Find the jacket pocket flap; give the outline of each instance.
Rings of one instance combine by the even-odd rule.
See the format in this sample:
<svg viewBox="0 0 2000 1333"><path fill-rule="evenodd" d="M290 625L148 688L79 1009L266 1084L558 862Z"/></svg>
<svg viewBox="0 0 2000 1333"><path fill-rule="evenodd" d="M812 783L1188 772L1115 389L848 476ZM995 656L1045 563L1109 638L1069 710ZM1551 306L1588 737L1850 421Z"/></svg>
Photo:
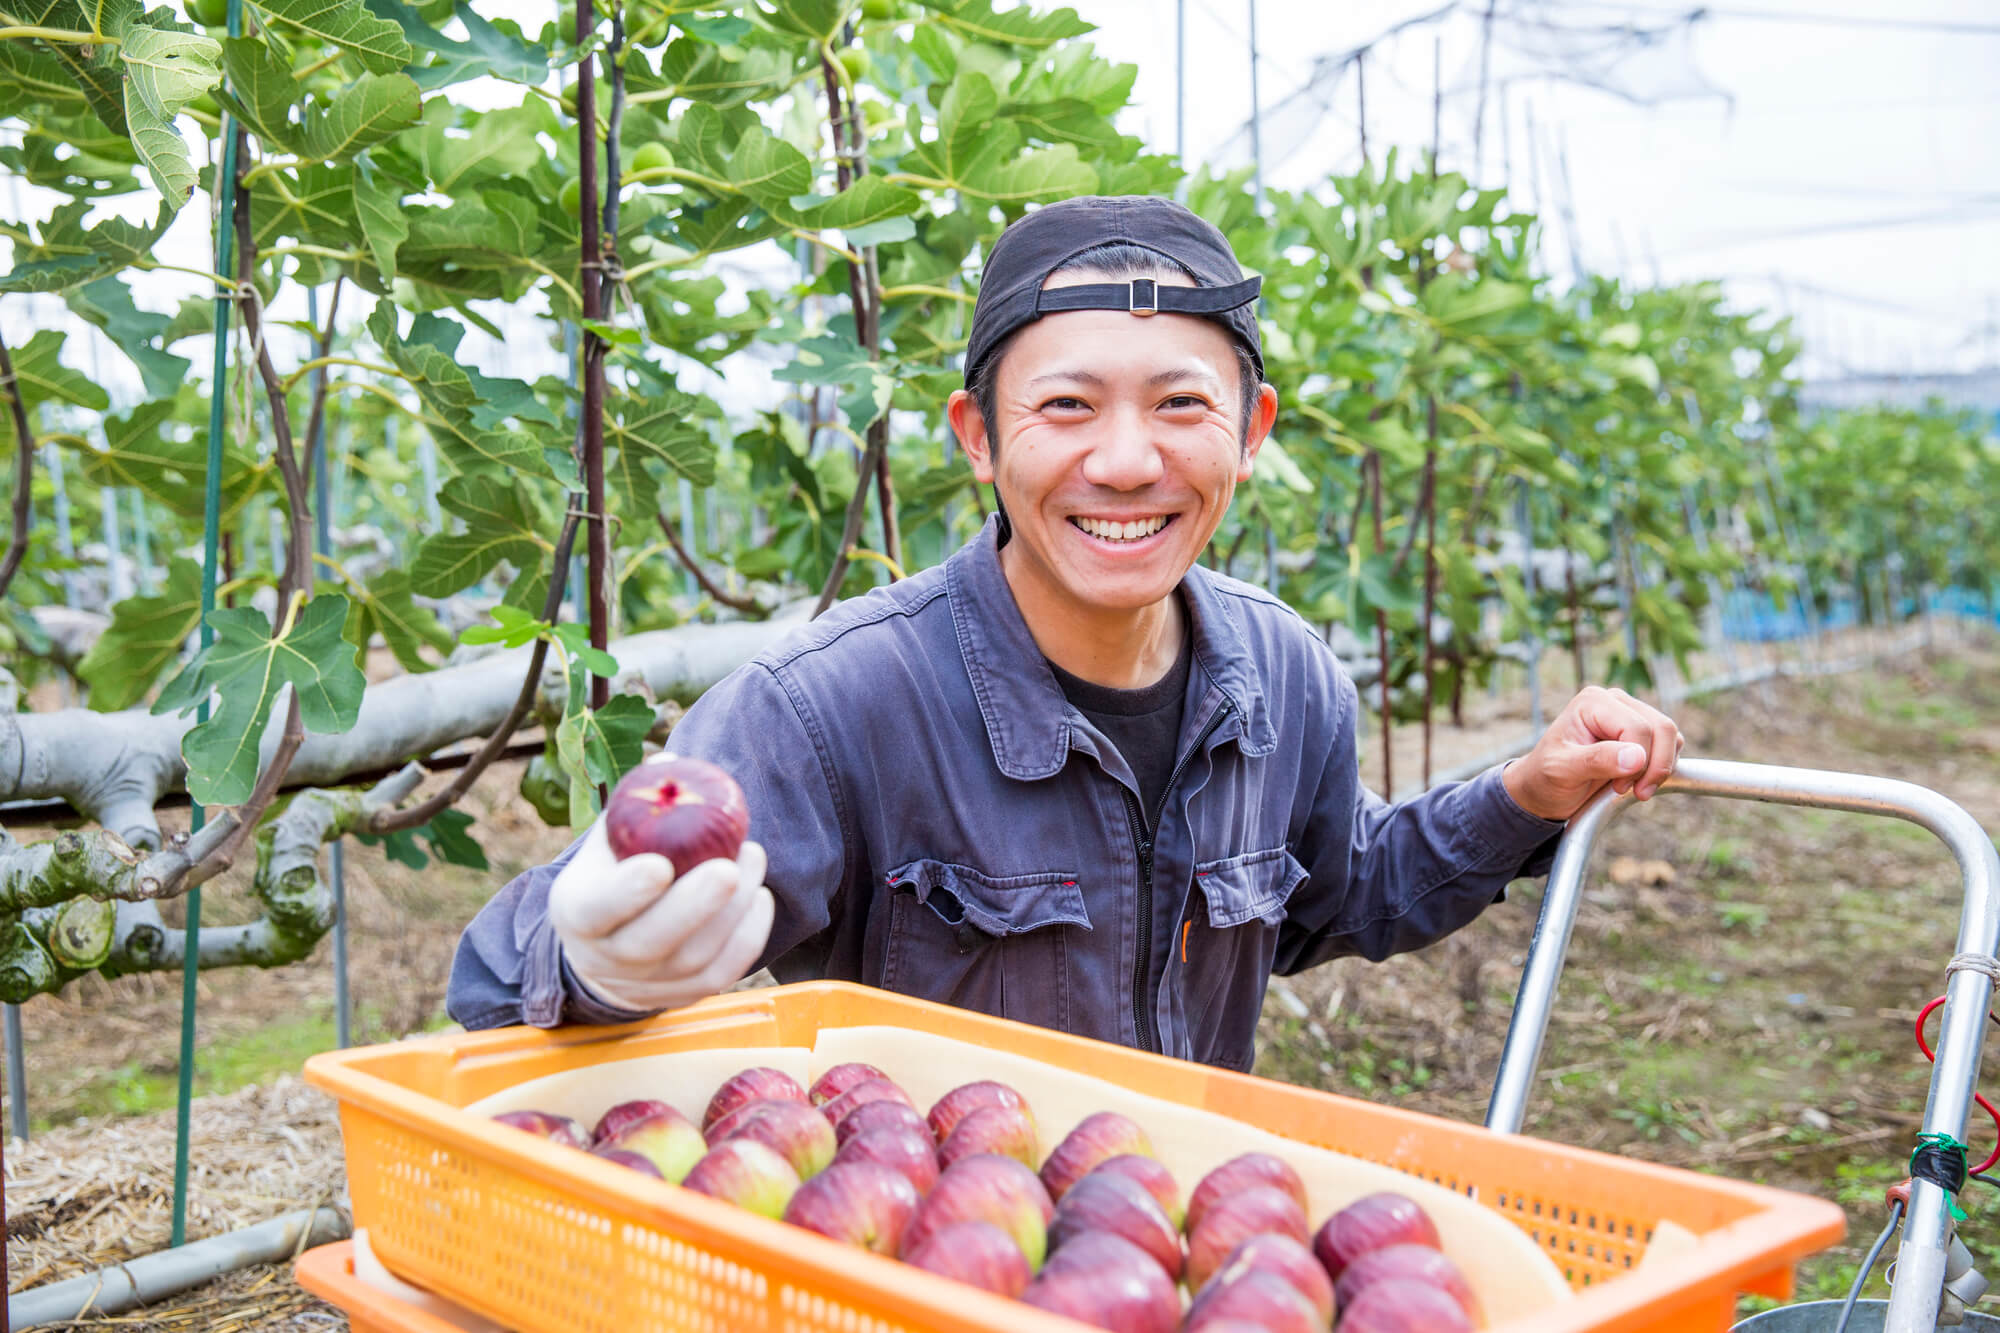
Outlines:
<svg viewBox="0 0 2000 1333"><path fill-rule="evenodd" d="M1196 865L1195 878L1207 905L1209 926L1218 929L1231 928L1259 918L1275 925L1284 919L1288 898L1308 873L1285 846L1281 846Z"/></svg>
<svg viewBox="0 0 2000 1333"><path fill-rule="evenodd" d="M968 923L993 936L1019 934L1054 925L1075 925L1089 930L1091 922L1075 872L1055 871L995 878L963 865L933 860L921 860L905 864L886 875L889 886L908 885L917 898L949 925Z"/></svg>

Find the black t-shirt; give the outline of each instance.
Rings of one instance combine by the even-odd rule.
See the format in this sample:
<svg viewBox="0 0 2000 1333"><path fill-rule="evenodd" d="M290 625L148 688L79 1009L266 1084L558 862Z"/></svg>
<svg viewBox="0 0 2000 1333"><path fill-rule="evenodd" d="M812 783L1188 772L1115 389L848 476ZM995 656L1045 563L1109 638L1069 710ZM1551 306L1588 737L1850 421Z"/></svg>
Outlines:
<svg viewBox="0 0 2000 1333"><path fill-rule="evenodd" d="M1074 676L1051 662L1050 667L1067 700L1097 726L1110 740L1129 765L1137 781L1148 832L1154 832L1159 806L1174 768L1192 655L1191 634L1185 633L1174 665L1157 683L1138 689L1119 689L1098 685Z"/></svg>

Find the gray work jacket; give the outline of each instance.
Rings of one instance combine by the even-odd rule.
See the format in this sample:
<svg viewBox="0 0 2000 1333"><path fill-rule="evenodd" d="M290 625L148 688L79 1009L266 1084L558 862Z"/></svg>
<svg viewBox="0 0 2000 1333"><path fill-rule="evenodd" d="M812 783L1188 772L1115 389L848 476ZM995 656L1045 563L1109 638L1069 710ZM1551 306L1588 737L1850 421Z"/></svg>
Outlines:
<svg viewBox="0 0 2000 1333"><path fill-rule="evenodd" d="M834 977L1225 1067L1248 1069L1267 978L1352 953L1375 959L1427 945L1472 920L1517 876L1544 873L1561 825L1526 814L1505 792L1498 768L1391 807L1357 780L1357 691L1331 651L1297 614L1262 590L1196 566L1182 583L1194 644L1176 769L1151 839L1130 769L1097 729L1066 700L1020 614L999 564L996 522L940 566L842 604L707 691L676 726L670 748L717 762L742 783L778 907L764 962L781 981ZM640 1016L604 1006L569 974L546 913L547 889L568 853L509 882L463 933L449 985L448 1010L467 1027L621 1021Z"/></svg>

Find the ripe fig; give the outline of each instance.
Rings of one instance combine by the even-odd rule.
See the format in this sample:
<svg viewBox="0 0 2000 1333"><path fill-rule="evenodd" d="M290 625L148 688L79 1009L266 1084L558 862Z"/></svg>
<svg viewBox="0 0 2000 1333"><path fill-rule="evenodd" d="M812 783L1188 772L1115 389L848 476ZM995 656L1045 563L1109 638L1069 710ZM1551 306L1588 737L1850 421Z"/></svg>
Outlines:
<svg viewBox="0 0 2000 1333"><path fill-rule="evenodd" d="M1296 1288L1318 1311L1322 1328L1332 1322L1334 1312L1343 1301L1337 1300L1335 1288L1316 1258L1305 1245L1288 1236L1274 1233L1262 1233L1245 1239L1228 1256L1211 1281L1211 1285L1220 1285L1248 1272L1266 1272L1274 1274Z"/></svg>
<svg viewBox="0 0 2000 1333"><path fill-rule="evenodd" d="M632 1125L667 1115L678 1116L678 1112L667 1102L647 1099L622 1102L609 1108L598 1120L590 1135L590 1143L593 1148L600 1146L617 1137Z"/></svg>
<svg viewBox="0 0 2000 1333"><path fill-rule="evenodd" d="M1189 1235L1186 1280L1190 1291L1198 1291L1222 1265L1232 1251L1251 1236L1267 1233L1286 1235L1304 1245L1308 1237L1308 1221L1296 1201L1282 1189L1263 1185L1221 1199L1213 1203Z"/></svg>
<svg viewBox="0 0 2000 1333"><path fill-rule="evenodd" d="M893 1257L905 1228L918 1207L918 1194L902 1172L871 1162L853 1162L831 1166L803 1183L790 1199L782 1219L839 1241Z"/></svg>
<svg viewBox="0 0 2000 1333"><path fill-rule="evenodd" d="M663 755L633 768L615 787L605 808L605 835L612 854L620 859L641 853L656 853L668 859L678 876L711 859L735 859L748 832L749 814L743 792L731 776L712 763L689 757Z"/></svg>
<svg viewBox="0 0 2000 1333"><path fill-rule="evenodd" d="M1155 1158L1139 1154L1122 1154L1098 1164L1092 1171L1118 1174L1134 1181L1149 1191L1178 1229L1183 1227L1185 1212L1178 1186L1170 1170Z"/></svg>
<svg viewBox="0 0 2000 1333"><path fill-rule="evenodd" d="M816 1110L802 1101L770 1100L752 1104L729 1133L715 1136L719 1142L752 1138L784 1156L802 1181L811 1179L828 1166L834 1155L836 1146L832 1128ZM737 1118L732 1115L717 1124L722 1126Z"/></svg>
<svg viewBox="0 0 2000 1333"><path fill-rule="evenodd" d="M926 1195L937 1180L940 1170L936 1150L920 1125L915 1130L903 1127L882 1127L852 1136L839 1146L833 1160L835 1165L851 1161L870 1161L893 1168L907 1177L919 1196Z"/></svg>
<svg viewBox="0 0 2000 1333"><path fill-rule="evenodd" d="M763 1144L751 1139L732 1139L717 1145L698 1161L681 1182L684 1187L773 1219L781 1218L793 1194L801 1187L800 1178L783 1156Z"/></svg>
<svg viewBox="0 0 2000 1333"><path fill-rule="evenodd" d="M1060 1252L1064 1246L1081 1235L1102 1233L1116 1235L1144 1249L1173 1281L1180 1278L1184 1262L1181 1236L1150 1194L1139 1184L1115 1174L1089 1175L1076 1183L1058 1204L1048 1233L1051 1252Z"/></svg>
<svg viewBox="0 0 2000 1333"><path fill-rule="evenodd" d="M779 1102L768 1099L761 1099L741 1104L708 1125L704 1131L704 1136L711 1147L735 1136L737 1132L752 1116L765 1108Z"/></svg>
<svg viewBox="0 0 2000 1333"><path fill-rule="evenodd" d="M1395 1192L1382 1192L1362 1197L1329 1217L1312 1239L1314 1253L1337 1285L1347 1267L1363 1254L1394 1245L1417 1244L1439 1249L1439 1236L1434 1224L1417 1202Z"/></svg>
<svg viewBox="0 0 2000 1333"><path fill-rule="evenodd" d="M813 1082L809 1091L809 1099L816 1107L832 1101L856 1085L872 1080L889 1081L889 1076L880 1068L864 1062L847 1062L828 1069Z"/></svg>
<svg viewBox="0 0 2000 1333"><path fill-rule="evenodd" d="M931 1234L923 1243L904 1256L906 1263L1011 1298L1018 1298L1033 1277L1026 1259L1007 1233L989 1222L969 1221L950 1224Z"/></svg>
<svg viewBox="0 0 2000 1333"><path fill-rule="evenodd" d="M1057 1145L1042 1165L1040 1174L1053 1199L1059 1203L1064 1193L1085 1175L1110 1158L1130 1154L1152 1155L1152 1147L1144 1130L1129 1118L1117 1112L1105 1111L1087 1116Z"/></svg>
<svg viewBox="0 0 2000 1333"><path fill-rule="evenodd" d="M805 1102L808 1094L791 1076L779 1070L766 1067L754 1067L740 1072L721 1085L708 1104L701 1123L702 1132L707 1133L714 1123L744 1104L761 1100L787 1100Z"/></svg>
<svg viewBox="0 0 2000 1333"><path fill-rule="evenodd" d="M929 1132L922 1115L905 1102L892 1100L879 1100L860 1105L841 1117L835 1124L836 1142L843 1145L855 1135L875 1129L910 1130L930 1143Z"/></svg>
<svg viewBox="0 0 2000 1333"><path fill-rule="evenodd" d="M613 1108L600 1122L592 1151L617 1150L637 1154L651 1161L661 1178L678 1183L709 1148L696 1126L671 1106L657 1102L636 1102Z"/></svg>
<svg viewBox="0 0 2000 1333"><path fill-rule="evenodd" d="M1202 1289L1190 1309L1185 1329L1192 1333L1231 1321L1242 1320L1273 1333L1318 1333L1329 1325L1310 1301L1289 1283L1272 1272L1249 1270L1223 1281L1220 1277Z"/></svg>
<svg viewBox="0 0 2000 1333"><path fill-rule="evenodd" d="M987 1154L965 1158L942 1172L904 1234L904 1249L912 1253L936 1232L962 1221L986 1221L999 1227L1014 1240L1032 1269L1039 1269L1047 1249L1047 1226L1054 1209L1034 1172L1012 1158Z"/></svg>
<svg viewBox="0 0 2000 1333"><path fill-rule="evenodd" d="M1308 1206L1307 1195L1302 1179L1290 1164L1270 1154L1254 1152L1244 1154L1223 1163L1212 1170L1199 1182L1188 1200L1184 1226L1190 1235L1197 1228L1209 1207L1218 1200L1252 1188L1268 1186L1281 1189L1293 1198L1303 1212Z"/></svg>
<svg viewBox="0 0 2000 1333"><path fill-rule="evenodd" d="M892 1081L885 1078L872 1078L851 1086L843 1093L821 1104L819 1108L829 1123L837 1126L850 1114L862 1106L879 1101L891 1101L914 1107L904 1090Z"/></svg>
<svg viewBox="0 0 2000 1333"><path fill-rule="evenodd" d="M1435 1287L1405 1279L1387 1279L1367 1287L1357 1295L1353 1304L1342 1311L1340 1333L1473 1333L1474 1323L1451 1295Z"/></svg>
<svg viewBox="0 0 2000 1333"><path fill-rule="evenodd" d="M947 1092L933 1105L928 1114L927 1121L935 1139L942 1144L961 1120L975 1110L991 1105L1010 1106L1033 1113L1025 1099L1014 1089L996 1081L983 1080L962 1085Z"/></svg>
<svg viewBox="0 0 2000 1333"><path fill-rule="evenodd" d="M1053 1257L1022 1295L1023 1302L1116 1333L1170 1333L1178 1327L1182 1313L1179 1290L1147 1253L1116 1235L1096 1233L1078 1236Z"/></svg>
<svg viewBox="0 0 2000 1333"><path fill-rule="evenodd" d="M997 1153L1012 1157L1033 1169L1038 1159L1035 1125L1031 1116L1019 1107L990 1105L976 1109L962 1118L938 1147L939 1161L947 1167L961 1158L981 1153Z"/></svg>
<svg viewBox="0 0 2000 1333"><path fill-rule="evenodd" d="M522 1110L503 1113L492 1117L495 1121L551 1141L587 1151L591 1145L590 1135L575 1121L567 1117L531 1110Z"/></svg>
<svg viewBox="0 0 2000 1333"><path fill-rule="evenodd" d="M656 1178L665 1179L658 1166L649 1158L639 1153L615 1148L599 1148L592 1150L592 1155Z"/></svg>
<svg viewBox="0 0 2000 1333"><path fill-rule="evenodd" d="M1400 1244L1369 1251L1356 1258L1347 1266L1335 1288L1336 1301L1342 1309L1353 1304L1365 1289L1379 1282L1394 1280L1409 1280L1433 1287L1452 1296L1471 1319L1479 1320L1481 1307L1476 1295L1461 1269L1440 1250L1422 1244Z"/></svg>

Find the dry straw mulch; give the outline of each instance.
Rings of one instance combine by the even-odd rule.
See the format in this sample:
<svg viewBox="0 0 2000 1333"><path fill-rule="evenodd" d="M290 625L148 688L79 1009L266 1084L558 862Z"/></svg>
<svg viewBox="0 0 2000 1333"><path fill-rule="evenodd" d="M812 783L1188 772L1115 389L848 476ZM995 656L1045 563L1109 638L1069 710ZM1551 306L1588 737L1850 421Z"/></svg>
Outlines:
<svg viewBox="0 0 2000 1333"><path fill-rule="evenodd" d="M9 1292L81 1275L164 1248L170 1241L175 1139L174 1116L163 1114L69 1124L7 1147L5 1166ZM333 1101L294 1076L194 1102L190 1116L189 1241L246 1227L302 1208L344 1201L344 1163ZM71 1327L227 1331L280 1328L338 1328L345 1323L291 1282L288 1264L246 1270L191 1291L167 1305L81 1321Z"/></svg>

